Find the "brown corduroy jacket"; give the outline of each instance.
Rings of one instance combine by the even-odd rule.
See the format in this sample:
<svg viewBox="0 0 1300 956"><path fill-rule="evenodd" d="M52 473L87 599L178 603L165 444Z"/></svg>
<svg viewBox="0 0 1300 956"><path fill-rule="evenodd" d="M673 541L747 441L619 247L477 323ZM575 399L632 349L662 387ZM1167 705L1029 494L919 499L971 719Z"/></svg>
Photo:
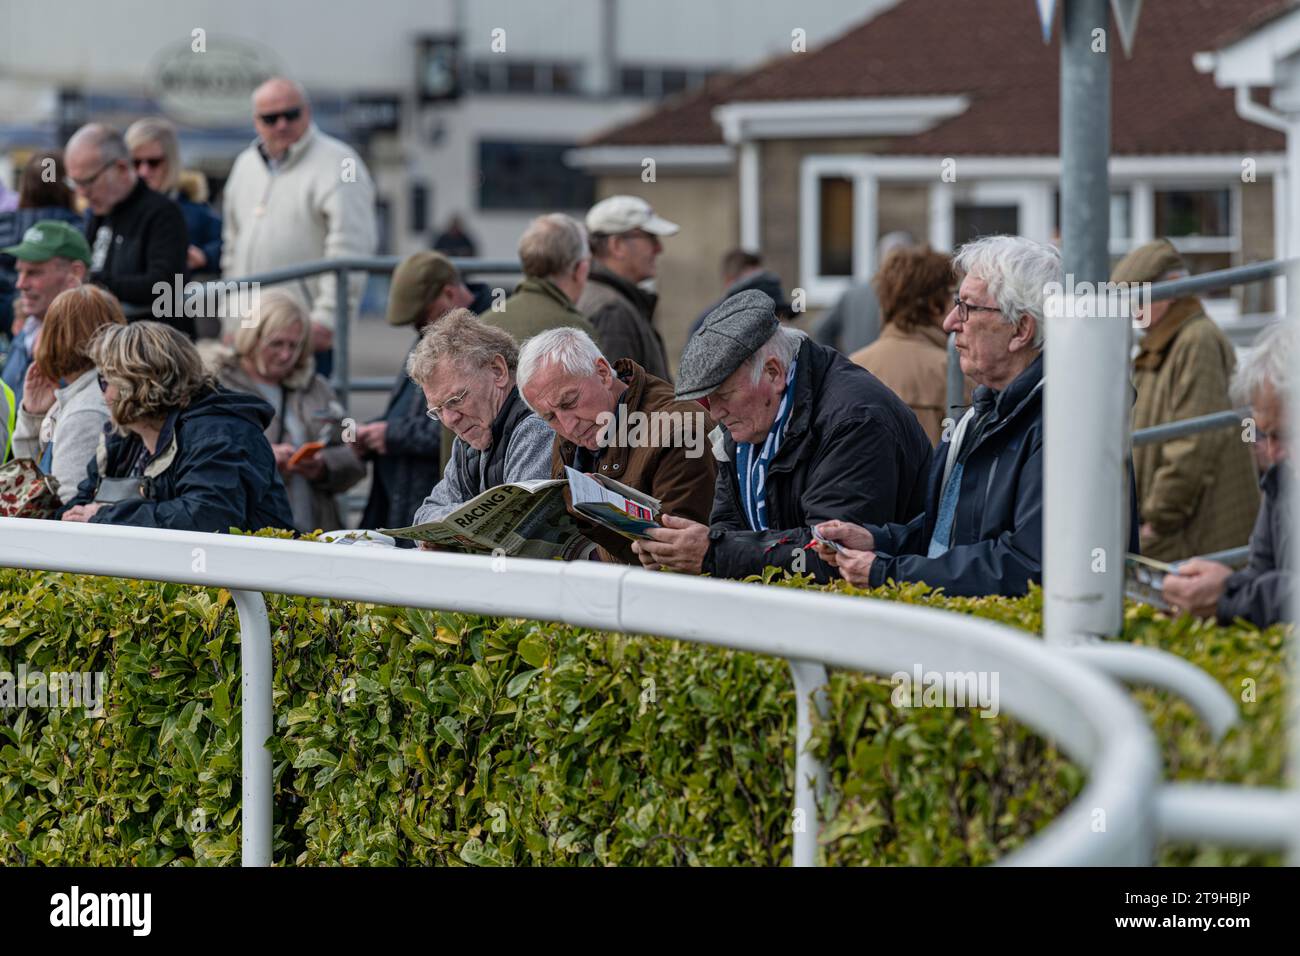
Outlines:
<svg viewBox="0 0 1300 956"><path fill-rule="evenodd" d="M673 386L650 374L632 360L624 359L614 362L614 370L628 385L618 412L629 416L626 429L614 424L609 428L610 442L599 460L598 473L660 500L663 512L708 525L714 497L715 467L707 436L715 424L701 405L693 401L675 401ZM601 559L628 564L639 564L628 539L579 517L589 538L601 545ZM565 466L572 466L578 447L557 435L552 450L552 476L563 477ZM648 415L638 437L634 412ZM620 443L625 435L628 444Z"/></svg>
<svg viewBox="0 0 1300 956"><path fill-rule="evenodd" d="M1249 539L1259 505L1258 477L1249 445L1242 440L1242 428L1230 427L1199 432L1166 442L1133 448L1141 521L1152 526L1155 536L1142 539L1142 554L1160 560L1175 560L1244 545ZM1134 382L1137 392L1132 424L1134 430L1230 409L1229 385L1236 363L1232 345L1194 297L1175 301L1160 322L1149 330L1134 361Z"/></svg>

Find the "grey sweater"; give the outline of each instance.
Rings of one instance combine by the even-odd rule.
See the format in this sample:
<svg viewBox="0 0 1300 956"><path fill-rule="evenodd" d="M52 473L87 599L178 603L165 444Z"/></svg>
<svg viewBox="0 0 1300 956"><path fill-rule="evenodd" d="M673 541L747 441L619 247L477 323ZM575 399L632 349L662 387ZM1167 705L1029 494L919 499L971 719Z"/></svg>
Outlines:
<svg viewBox="0 0 1300 956"><path fill-rule="evenodd" d="M555 434L536 414L530 414L519 422L507 440L505 468L505 482L533 479L547 479L551 477L551 451ZM453 443L452 455L441 478L416 512L415 524L439 521L487 488L467 488L461 484L458 464L463 458L468 447L458 436Z"/></svg>
<svg viewBox="0 0 1300 956"><path fill-rule="evenodd" d="M20 406L14 437L14 458L28 457L39 461L47 444L54 441L50 472L57 481L59 498L65 503L76 495L78 485L86 476L88 464L95 458L99 438L110 418L102 393L98 386L96 370L92 368L67 385L56 390L54 404L44 416L30 413Z"/></svg>

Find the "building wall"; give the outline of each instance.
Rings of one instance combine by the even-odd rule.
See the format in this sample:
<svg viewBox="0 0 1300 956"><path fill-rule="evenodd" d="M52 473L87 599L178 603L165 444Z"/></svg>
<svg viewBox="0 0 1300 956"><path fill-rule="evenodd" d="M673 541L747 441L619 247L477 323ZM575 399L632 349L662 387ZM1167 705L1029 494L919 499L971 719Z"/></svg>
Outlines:
<svg viewBox="0 0 1300 956"><path fill-rule="evenodd" d="M1242 243L1240 254L1234 265L1274 259L1277 254L1275 243L1274 189L1275 183L1273 177L1261 177L1254 183L1243 183L1240 188ZM1275 283L1265 282L1242 287L1239 292L1243 313L1268 312L1275 308Z"/></svg>
<svg viewBox="0 0 1300 956"><path fill-rule="evenodd" d="M656 183L643 183L639 175L602 175L597 184L598 198L619 194L638 195L650 202L658 214L680 225L679 233L663 241L664 251L659 260L657 286L660 296L655 323L663 337L672 367L676 366L691 326L702 311L723 293L719 267L723 254L737 244L739 233L739 202L734 172L712 174L678 173L659 167Z"/></svg>

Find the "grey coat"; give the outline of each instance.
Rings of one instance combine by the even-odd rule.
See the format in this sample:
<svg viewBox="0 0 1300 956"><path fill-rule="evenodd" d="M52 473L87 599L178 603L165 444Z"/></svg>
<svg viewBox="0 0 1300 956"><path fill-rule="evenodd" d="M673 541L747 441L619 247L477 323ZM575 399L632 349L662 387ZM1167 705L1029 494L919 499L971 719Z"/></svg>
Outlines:
<svg viewBox="0 0 1300 956"><path fill-rule="evenodd" d="M305 387L285 390L285 403L291 403L296 416L312 433L307 440L324 440L327 446L319 453L325 469L319 479L311 482L310 514L304 508L294 507L294 521L299 531L343 529L343 518L335 497L359 482L366 474L366 466L343 440L342 425L343 410L332 387L321 375L315 375ZM233 390L261 397L260 391L235 357L230 357L218 368L218 382ZM289 441L282 418L282 409L275 409L275 415L264 431L271 445Z"/></svg>
<svg viewBox="0 0 1300 956"><path fill-rule="evenodd" d="M1264 497L1250 538L1248 566L1228 577L1217 607L1217 616L1220 623L1226 625L1240 617L1259 627L1266 627L1290 616L1290 516L1289 487L1293 476L1283 473L1290 465L1280 464L1271 467L1260 482Z"/></svg>
<svg viewBox="0 0 1300 956"><path fill-rule="evenodd" d="M54 442L49 472L57 481L60 500L65 503L75 496L79 484L86 477L88 465L94 460L100 437L110 419L109 412L98 385L96 370L92 368L55 392L56 402L45 415L36 415L19 408L13 446L15 458L30 458L40 461L48 444Z"/></svg>

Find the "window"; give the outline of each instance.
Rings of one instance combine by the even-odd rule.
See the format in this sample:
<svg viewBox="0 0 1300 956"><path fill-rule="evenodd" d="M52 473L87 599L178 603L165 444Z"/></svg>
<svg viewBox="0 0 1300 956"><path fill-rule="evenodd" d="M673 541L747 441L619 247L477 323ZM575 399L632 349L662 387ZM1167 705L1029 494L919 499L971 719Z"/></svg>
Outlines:
<svg viewBox="0 0 1300 956"><path fill-rule="evenodd" d="M838 176L821 176L818 182L819 203L818 270L819 275L829 277L851 277L853 273L854 219L853 214L854 184L851 178Z"/></svg>
<svg viewBox="0 0 1300 956"><path fill-rule="evenodd" d="M555 61L538 61L508 60L498 57L475 61L469 68L469 81L476 92L544 95L551 94L573 95L579 93L582 75L580 64Z"/></svg>
<svg viewBox="0 0 1300 956"><path fill-rule="evenodd" d="M1015 235L1020 233L1019 222L1019 205L1006 204L955 203L953 209L953 248L982 236L1001 234Z"/></svg>
<svg viewBox="0 0 1300 956"><path fill-rule="evenodd" d="M481 141L479 145L479 167L482 177L479 193L479 208L486 210L525 210L586 209L594 202L594 180L588 174L564 165L563 154L573 147L573 143L553 143Z"/></svg>
<svg viewBox="0 0 1300 956"><path fill-rule="evenodd" d="M1155 202L1155 234L1172 238L1183 237L1198 237L1225 238L1231 235L1230 207L1231 193L1227 189L1207 190L1156 190L1154 194Z"/></svg>
<svg viewBox="0 0 1300 956"><path fill-rule="evenodd" d="M633 96L643 96L647 94L646 81L646 71L641 67L624 67L620 68L619 81L619 91L622 95Z"/></svg>
<svg viewBox="0 0 1300 956"><path fill-rule="evenodd" d="M686 91L689 80L688 70L672 68L663 70L661 74L661 95L666 96L676 95Z"/></svg>
<svg viewBox="0 0 1300 956"><path fill-rule="evenodd" d="M524 62L508 62L507 67L507 73L506 90L511 93L532 93L537 91L538 82L537 77L537 68L535 64Z"/></svg>

